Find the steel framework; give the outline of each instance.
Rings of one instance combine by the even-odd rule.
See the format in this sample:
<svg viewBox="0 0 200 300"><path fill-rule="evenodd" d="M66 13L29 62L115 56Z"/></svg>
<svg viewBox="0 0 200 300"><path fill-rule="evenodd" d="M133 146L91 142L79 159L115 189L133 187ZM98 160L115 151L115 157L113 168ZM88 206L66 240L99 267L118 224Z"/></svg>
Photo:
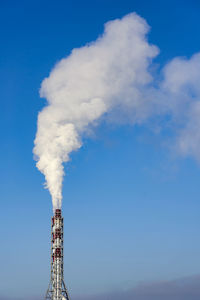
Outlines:
<svg viewBox="0 0 200 300"><path fill-rule="evenodd" d="M55 212L54 216L52 217L51 228L51 273L50 282L45 296L45 300L69 300L69 295L66 286L64 282L63 257L63 218L60 209L56 209Z"/></svg>

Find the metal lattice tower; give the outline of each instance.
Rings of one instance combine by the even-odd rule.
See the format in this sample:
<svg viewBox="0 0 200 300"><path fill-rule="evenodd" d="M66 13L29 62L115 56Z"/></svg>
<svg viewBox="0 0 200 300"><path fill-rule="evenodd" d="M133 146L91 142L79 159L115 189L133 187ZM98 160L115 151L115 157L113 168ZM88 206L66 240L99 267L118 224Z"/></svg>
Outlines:
<svg viewBox="0 0 200 300"><path fill-rule="evenodd" d="M51 276L49 285L48 289L46 293L45 300L69 300L69 297L67 289L64 282L63 258L63 218L60 209L56 209L55 212L54 216L52 217L51 234Z"/></svg>

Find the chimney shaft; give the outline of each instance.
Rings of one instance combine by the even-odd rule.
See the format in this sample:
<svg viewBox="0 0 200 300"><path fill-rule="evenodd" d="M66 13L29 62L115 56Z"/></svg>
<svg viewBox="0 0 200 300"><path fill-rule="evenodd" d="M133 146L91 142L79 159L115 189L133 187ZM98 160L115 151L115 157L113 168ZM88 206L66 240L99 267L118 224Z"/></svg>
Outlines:
<svg viewBox="0 0 200 300"><path fill-rule="evenodd" d="M65 300L63 299L69 300L69 296L64 281L63 258L63 219L61 209L56 209L53 218L52 216L51 233L51 277L49 286L46 295L45 300Z"/></svg>

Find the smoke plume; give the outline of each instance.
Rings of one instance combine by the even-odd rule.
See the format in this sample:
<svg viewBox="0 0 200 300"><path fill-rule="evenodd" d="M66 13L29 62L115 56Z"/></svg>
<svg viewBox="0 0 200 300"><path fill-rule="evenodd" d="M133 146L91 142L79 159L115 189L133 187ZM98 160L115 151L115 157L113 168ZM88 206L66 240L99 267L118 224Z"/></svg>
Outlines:
<svg viewBox="0 0 200 300"><path fill-rule="evenodd" d="M43 80L40 92L41 97L47 98L48 105L38 115L38 127L35 142L34 153L36 157L38 169L45 175L46 185L51 194L54 208L60 208L62 203L62 184L64 172L63 163L69 161L71 152L80 148L82 144L81 137L90 129L98 124L102 117L111 119L118 123L122 116L133 124L141 124L156 115L163 115L170 114L174 124L178 124L176 129L177 135L175 146L178 151L185 155L193 155L200 158L197 148L200 143L200 132L195 131L197 141L193 142L191 132L200 126L200 106L199 102L200 90L199 84L200 72L200 54L196 54L189 60L182 58L176 58L165 66L161 72L162 81L155 80L150 71L152 67L152 61L159 53L158 48L148 42L147 37L149 27L145 20L135 13L131 13L122 18L106 23L103 34L95 41L81 48L73 50L70 55L55 65L48 78Z"/></svg>

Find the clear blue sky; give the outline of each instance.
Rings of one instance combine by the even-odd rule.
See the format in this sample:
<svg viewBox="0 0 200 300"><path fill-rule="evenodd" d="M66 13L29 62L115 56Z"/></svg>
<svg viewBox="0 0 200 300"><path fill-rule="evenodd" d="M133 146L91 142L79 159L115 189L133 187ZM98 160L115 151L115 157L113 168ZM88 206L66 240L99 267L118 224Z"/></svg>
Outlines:
<svg viewBox="0 0 200 300"><path fill-rule="evenodd" d="M182 159L173 157L163 145L164 136L154 136L148 128L125 126L115 129L102 124L96 131L96 137L92 140L86 140L83 148L72 156L72 161L67 165L63 191L64 198L63 211L65 222L65 279L71 295L103 292L134 287L138 282L145 281L171 280L200 273L200 241L199 237L200 225L200 167L193 159ZM150 42L159 46L161 52L156 61L161 66L175 56L189 56L200 50L200 2L196 0L185 1L171 0L72 0L40 0L20 1L0 0L0 97L1 101L0 122L1 142L0 153L1 157L0 188L1 192L0 229L1 240L0 255L0 296L9 296L21 299L28 296L39 296L44 294L48 284L50 273L50 219L52 212L51 200L48 191L43 189L44 178L35 167L32 151L38 111L44 106L44 100L39 98L40 83L58 60L70 53L72 49L95 39L103 30L103 24L107 21L134 11L144 17L152 28L149 37Z"/></svg>

